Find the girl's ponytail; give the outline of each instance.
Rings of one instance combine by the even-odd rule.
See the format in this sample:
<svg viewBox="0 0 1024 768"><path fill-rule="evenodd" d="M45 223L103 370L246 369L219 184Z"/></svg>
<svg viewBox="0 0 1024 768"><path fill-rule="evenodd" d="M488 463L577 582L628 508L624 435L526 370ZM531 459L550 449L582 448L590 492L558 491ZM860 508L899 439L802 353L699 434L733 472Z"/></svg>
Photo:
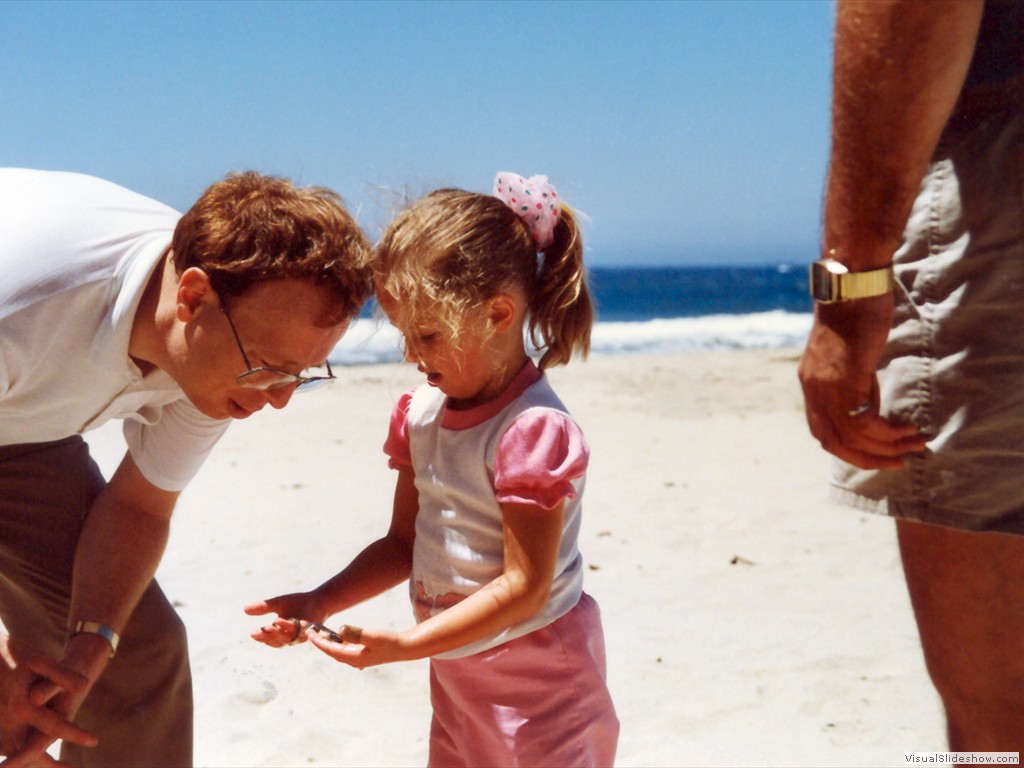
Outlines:
<svg viewBox="0 0 1024 768"><path fill-rule="evenodd" d="M561 206L561 214L554 228L552 241L543 254L530 304L529 331L531 341L538 348L546 348L538 364L542 370L550 366L566 364L577 350L585 357L589 351L591 330L594 320L594 312L583 259L583 248L578 223L572 211L566 206Z"/></svg>
<svg viewBox="0 0 1024 768"><path fill-rule="evenodd" d="M587 284L582 243L578 223L571 209L559 202L557 192L545 176L539 175L527 179L514 173L502 172L495 177L494 194L513 210L526 226L542 259L534 278L529 307L529 336L535 347L545 350L538 364L541 369L554 365L567 364L577 349L584 357L589 352L590 335L594 312Z"/></svg>

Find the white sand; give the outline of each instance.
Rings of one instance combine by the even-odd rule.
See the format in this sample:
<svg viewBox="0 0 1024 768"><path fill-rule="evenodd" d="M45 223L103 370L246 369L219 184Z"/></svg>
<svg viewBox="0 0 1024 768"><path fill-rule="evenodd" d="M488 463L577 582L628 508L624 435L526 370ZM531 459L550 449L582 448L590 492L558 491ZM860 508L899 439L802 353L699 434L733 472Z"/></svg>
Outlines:
<svg viewBox="0 0 1024 768"><path fill-rule="evenodd" d="M599 358L552 371L552 381L587 433L592 451L581 546L588 567L586 588L601 604L609 653L609 682L622 724L619 766L739 765L896 765L905 751L945 749L942 713L924 670L890 520L824 502L827 458L806 431L796 375L796 350ZM312 587L338 570L388 525L393 478L380 451L392 403L419 375L407 365L344 368L334 386L298 398L283 412L264 413L233 427L192 486L183 494L159 579L189 626L197 703L196 761L198 766L412 766L425 764L429 714L425 661L359 671L337 664L307 645L273 651L247 638L259 620L244 616L241 606L255 599ZM409 626L412 614L401 587L335 620L360 625ZM92 439L104 466L111 467L121 451L118 429L104 428Z"/></svg>

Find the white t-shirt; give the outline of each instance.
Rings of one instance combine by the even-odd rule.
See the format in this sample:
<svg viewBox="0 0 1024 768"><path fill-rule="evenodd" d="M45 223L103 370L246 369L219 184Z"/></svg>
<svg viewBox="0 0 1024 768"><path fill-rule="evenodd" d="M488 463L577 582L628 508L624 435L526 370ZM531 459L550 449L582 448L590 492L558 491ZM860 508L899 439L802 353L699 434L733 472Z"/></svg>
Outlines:
<svg viewBox="0 0 1024 768"><path fill-rule="evenodd" d="M167 374L158 369L144 376L128 355L128 344L136 311L149 278L169 245L180 214L165 205L105 181L80 174L0 168L0 445L55 441L97 427L111 419L123 419L128 450L146 479L164 490L180 490L191 480L229 423L202 415Z"/></svg>
<svg viewBox="0 0 1024 768"><path fill-rule="evenodd" d="M577 545L581 521L581 502L589 453L585 438L541 372L529 362L500 396L477 408L459 411L446 408L446 397L438 390L423 385L402 397L394 410L385 449L392 467L412 466L419 500L409 593L419 622L454 605L499 576L504 568L503 503L518 503L550 511L564 501L561 540L548 602L531 617L468 645L439 654L435 658L456 658L475 654L549 625L574 607L582 594L582 558Z"/></svg>

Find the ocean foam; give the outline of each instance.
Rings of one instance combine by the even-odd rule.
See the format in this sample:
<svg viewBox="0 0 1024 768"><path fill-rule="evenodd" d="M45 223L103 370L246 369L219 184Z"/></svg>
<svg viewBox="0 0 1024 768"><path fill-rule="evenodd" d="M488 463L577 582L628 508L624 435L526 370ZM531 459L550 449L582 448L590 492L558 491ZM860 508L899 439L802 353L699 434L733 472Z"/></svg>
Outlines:
<svg viewBox="0 0 1024 768"><path fill-rule="evenodd" d="M691 351L788 348L804 345L812 323L812 314L775 311L736 315L709 315L698 317L648 320L636 322L597 322L592 333L592 354L605 355ZM330 362L336 365L351 365L396 362L402 359L400 334L387 323L369 319L358 319L330 356Z"/></svg>

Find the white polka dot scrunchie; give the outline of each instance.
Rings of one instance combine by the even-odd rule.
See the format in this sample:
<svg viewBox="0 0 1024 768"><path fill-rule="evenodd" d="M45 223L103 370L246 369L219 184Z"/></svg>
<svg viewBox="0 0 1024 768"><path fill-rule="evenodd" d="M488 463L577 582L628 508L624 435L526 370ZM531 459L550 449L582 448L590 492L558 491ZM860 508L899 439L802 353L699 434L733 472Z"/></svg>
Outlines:
<svg viewBox="0 0 1024 768"><path fill-rule="evenodd" d="M550 246L553 240L553 231L560 215L560 209L555 189L544 175L536 175L527 179L517 174L509 172L499 172L495 178L494 185L494 195L500 199L522 218L537 246L538 251L543 251Z"/></svg>

